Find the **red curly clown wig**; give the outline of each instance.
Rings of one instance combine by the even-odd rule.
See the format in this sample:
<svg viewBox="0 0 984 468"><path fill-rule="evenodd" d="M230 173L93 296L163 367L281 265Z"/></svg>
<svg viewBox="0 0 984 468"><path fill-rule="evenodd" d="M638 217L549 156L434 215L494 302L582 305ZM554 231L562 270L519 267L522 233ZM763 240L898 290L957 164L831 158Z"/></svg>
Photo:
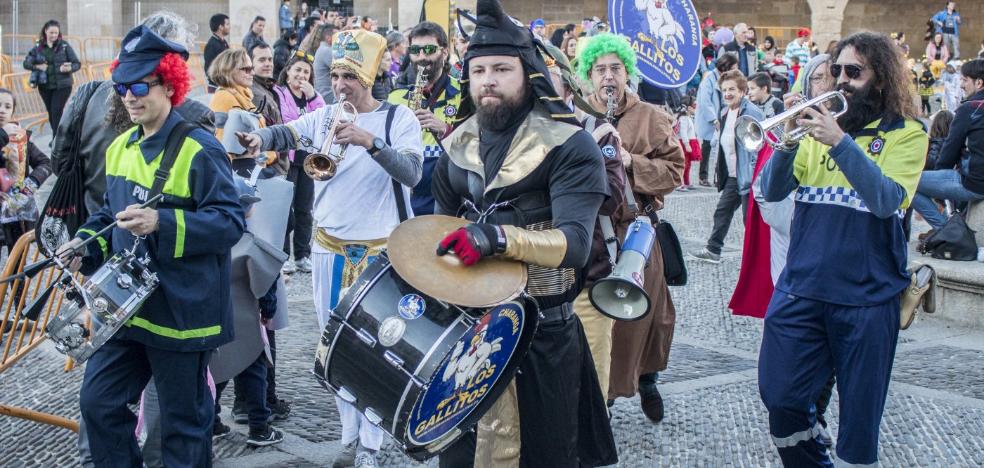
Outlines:
<svg viewBox="0 0 984 468"><path fill-rule="evenodd" d="M152 74L158 76L161 80L162 84L171 86L174 92L170 98L172 106L176 107L184 102L185 97L191 88L192 78L186 63L180 55L176 53L166 53L160 61L157 67ZM112 72L119 64L119 60L114 60L110 68Z"/></svg>

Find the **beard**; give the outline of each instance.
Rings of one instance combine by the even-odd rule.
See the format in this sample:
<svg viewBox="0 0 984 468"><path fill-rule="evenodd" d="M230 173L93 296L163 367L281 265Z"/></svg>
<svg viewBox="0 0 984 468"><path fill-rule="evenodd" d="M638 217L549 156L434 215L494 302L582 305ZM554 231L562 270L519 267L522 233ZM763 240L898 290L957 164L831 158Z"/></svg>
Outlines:
<svg viewBox="0 0 984 468"><path fill-rule="evenodd" d="M521 94L508 97L494 91L484 91L476 98L476 115L480 127L494 131L501 131L506 129L525 108L530 95L530 91L528 86L523 86ZM484 104L482 98L488 96L493 96L499 98L498 102L494 104Z"/></svg>
<svg viewBox="0 0 984 468"><path fill-rule="evenodd" d="M436 77L440 75L443 70L443 60L439 59L430 60L424 59L414 63L414 67L418 74L426 70L426 75L429 81L433 81Z"/></svg>
<svg viewBox="0 0 984 468"><path fill-rule="evenodd" d="M879 94L870 84L857 88L845 83L836 86L838 91L851 93L847 99L847 111L837 119L838 123L844 132L850 133L858 131L881 116L884 107Z"/></svg>
<svg viewBox="0 0 984 468"><path fill-rule="evenodd" d="M109 97L109 111L106 116L106 121L108 125L118 133L122 133L134 125L129 113L125 107L121 99L114 91Z"/></svg>

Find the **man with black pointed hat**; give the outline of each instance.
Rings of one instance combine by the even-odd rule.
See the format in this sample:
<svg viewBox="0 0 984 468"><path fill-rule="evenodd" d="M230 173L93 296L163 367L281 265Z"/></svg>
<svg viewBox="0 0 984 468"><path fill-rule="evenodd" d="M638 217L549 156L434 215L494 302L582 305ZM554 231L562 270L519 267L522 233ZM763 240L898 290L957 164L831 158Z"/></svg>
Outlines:
<svg viewBox="0 0 984 468"><path fill-rule="evenodd" d="M445 237L439 244L437 255L456 254L466 266L497 254L529 264L527 291L539 304L540 322L533 343L514 380L478 424L474 457L470 457L472 437L464 437L442 454L442 465L569 467L609 465L618 461L606 410L582 327L570 304L582 287L595 219L608 191L602 154L591 135L583 131L553 87L546 65L528 28L505 14L496 0L479 0L476 30L470 42L461 79L464 111L474 108L477 114L462 123L444 142L447 150L436 166L432 188L439 214L461 216L473 222Z"/></svg>
<svg viewBox="0 0 984 468"><path fill-rule="evenodd" d="M59 250L67 261L68 251L115 221L116 227L87 246L81 261L82 272L89 276L113 254L134 248L138 258L148 257L148 268L159 276L159 287L151 293L135 316L89 358L80 394L80 405L95 466L143 466L134 431L137 419L127 405L136 400L150 379L154 379L160 403L164 466L211 466L211 431L214 411L205 373L213 349L230 341L233 335L230 296L230 250L244 232L244 218L227 155L213 135L185 121L173 108L182 102L190 87L186 48L163 38L144 26L137 27L124 37L121 54L112 67L114 88L136 126L117 137L106 151L106 192L101 210L91 215L72 240ZM166 144L172 133L182 134L170 171L163 162ZM152 197L156 188L165 196L153 209L138 206ZM167 183L155 183L158 176Z"/></svg>

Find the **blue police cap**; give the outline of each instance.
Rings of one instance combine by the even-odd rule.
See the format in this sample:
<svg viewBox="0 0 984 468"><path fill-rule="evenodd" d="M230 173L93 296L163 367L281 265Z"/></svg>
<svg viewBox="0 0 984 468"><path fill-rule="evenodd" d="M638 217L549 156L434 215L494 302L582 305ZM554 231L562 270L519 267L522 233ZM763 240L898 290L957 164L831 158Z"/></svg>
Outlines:
<svg viewBox="0 0 984 468"><path fill-rule="evenodd" d="M157 67L162 57L167 53L178 53L186 62L189 57L188 51L180 44L165 39L145 26L141 25L131 30L122 41L122 49L118 57L119 63L112 73L112 80L117 83L130 83L138 81L152 73Z"/></svg>

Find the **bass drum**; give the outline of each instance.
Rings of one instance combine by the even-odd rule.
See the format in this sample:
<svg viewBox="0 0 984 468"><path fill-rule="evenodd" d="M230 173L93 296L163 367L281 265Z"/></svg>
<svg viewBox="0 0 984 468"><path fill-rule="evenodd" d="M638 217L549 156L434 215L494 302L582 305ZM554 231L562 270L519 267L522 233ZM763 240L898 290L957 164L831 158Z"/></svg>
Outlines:
<svg viewBox="0 0 984 468"><path fill-rule="evenodd" d="M464 308L428 297L410 285L397 274L383 252L360 276L343 296L324 331L316 354L314 373L321 384L355 406L371 421L392 436L407 455L421 462L433 457L475 425L505 388L528 351L536 328L538 313L533 301L518 299L485 309Z"/></svg>

